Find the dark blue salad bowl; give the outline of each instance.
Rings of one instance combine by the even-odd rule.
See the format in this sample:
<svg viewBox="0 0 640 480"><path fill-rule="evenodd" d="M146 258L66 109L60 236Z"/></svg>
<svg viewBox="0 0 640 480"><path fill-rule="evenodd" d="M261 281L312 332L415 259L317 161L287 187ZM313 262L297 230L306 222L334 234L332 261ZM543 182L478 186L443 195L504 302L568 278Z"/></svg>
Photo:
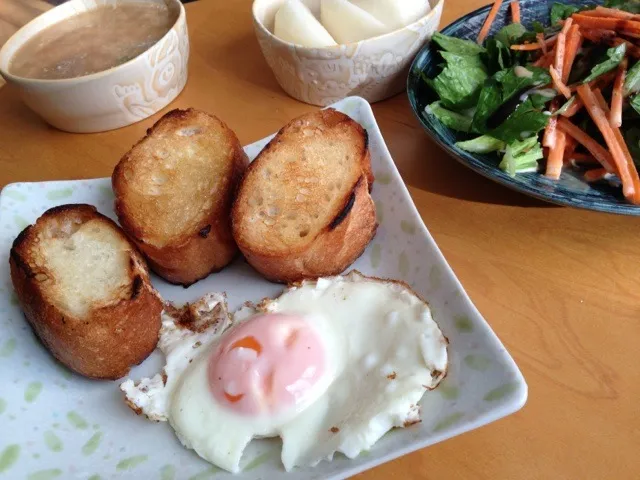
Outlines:
<svg viewBox="0 0 640 480"><path fill-rule="evenodd" d="M443 62L435 45L431 44L424 47L417 55L411 67L408 79L407 90L410 103L415 114L428 134L449 154L478 173L503 185L528 195L556 204L605 212L628 215L640 215L640 206L633 206L624 199L620 188L605 183L589 184L582 177L582 173L564 169L559 180L550 180L539 172L519 173L513 178L497 167L500 161L497 154L475 154L464 151L454 145L457 141L469 139L473 137L449 129L433 116L425 113L425 107L438 99L436 93L424 82L423 77L433 78L439 71L438 65ZM443 34L469 40L475 40L490 9L490 5L474 11L460 18L442 30ZM535 21L548 26L551 6L558 0L520 0L522 24L529 29ZM493 35L501 28L511 22L509 3L505 2L501 8L489 35ZM561 2L577 6L591 5L602 3L592 0L588 1L571 0Z"/></svg>

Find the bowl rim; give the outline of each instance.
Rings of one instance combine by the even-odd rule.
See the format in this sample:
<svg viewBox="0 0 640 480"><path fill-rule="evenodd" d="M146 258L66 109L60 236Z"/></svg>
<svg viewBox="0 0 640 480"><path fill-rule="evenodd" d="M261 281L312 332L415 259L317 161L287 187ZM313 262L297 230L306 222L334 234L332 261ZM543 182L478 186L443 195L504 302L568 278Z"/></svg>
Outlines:
<svg viewBox="0 0 640 480"><path fill-rule="evenodd" d="M19 34L31 27L33 23L47 15L52 15L54 11L64 8L70 8L70 5L77 4L85 4L85 0L69 0L46 11L34 18L14 33L5 43L0 49L0 76L4 77L8 82L27 84L50 85L58 85L84 83L103 77L114 72L114 71L138 61L141 56L155 48L161 41L165 39L181 20L186 21L186 12L184 6L180 0L162 0L179 6L179 14L175 21L163 36L146 50L126 62L104 70L86 75L75 77L56 79L43 79L24 77L13 74L9 72L9 67L11 62L11 58L7 58L7 69L2 68L2 60L7 54L10 45L15 42ZM59 21L40 29L27 36L25 40L18 46L18 49L37 34L41 32L48 27L64 20L63 18ZM106 3L99 5L92 1L93 4L86 11L92 10L106 5ZM134 0L118 0L118 3L141 3ZM66 16L65 19L78 14L78 13Z"/></svg>
<svg viewBox="0 0 640 480"><path fill-rule="evenodd" d="M400 31L414 26L423 21L431 16L435 15L436 10L444 4L445 0L436 0L435 5L430 2L431 9L428 13L410 24L384 34L355 42L344 44L331 45L323 47L308 47L283 40L273 34L257 16L257 5L265 0L253 0L252 7L252 13L254 24L272 40L281 45L289 47L294 47L300 51L315 51L319 50L326 51L339 51L348 46L353 45L358 45L365 42L382 39L395 34Z"/></svg>
<svg viewBox="0 0 640 480"><path fill-rule="evenodd" d="M417 98L413 88L417 75L413 72L420 70L417 65L430 50L432 46L430 41L420 49L412 61L407 78L406 91L411 110L425 132L444 152L466 167L486 178L508 188L548 203L599 212L629 216L640 216L640 207L625 203L614 203L610 201L592 202L575 202L563 195L552 193L545 193L536 188L524 186L500 175L494 174L496 169L484 170L465 158L453 149L451 144L444 138L430 125L426 122L416 102ZM492 8L491 4L476 9L454 20L439 31L444 34L453 27L469 19L487 12ZM502 4L501 9L508 9L510 4L517 0L511 0ZM470 157L476 159L478 154L469 153ZM538 0L528 0L533 2Z"/></svg>

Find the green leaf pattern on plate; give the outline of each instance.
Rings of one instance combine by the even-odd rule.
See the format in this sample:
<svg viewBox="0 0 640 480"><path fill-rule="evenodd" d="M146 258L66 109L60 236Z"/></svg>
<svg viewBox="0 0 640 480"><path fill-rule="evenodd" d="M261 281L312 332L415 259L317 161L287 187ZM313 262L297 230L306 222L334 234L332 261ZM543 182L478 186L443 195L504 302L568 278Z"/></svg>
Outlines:
<svg viewBox="0 0 640 480"><path fill-rule="evenodd" d="M16 342L15 338L10 338L4 342L0 348L0 357L1 357L5 358L10 356L14 351L16 346Z"/></svg>
<svg viewBox="0 0 640 480"><path fill-rule="evenodd" d="M43 387L41 382L30 382L27 386L24 395L24 400L29 403L31 403L35 401L41 392Z"/></svg>
<svg viewBox="0 0 640 480"><path fill-rule="evenodd" d="M402 277L402 279L406 279L407 274L408 276L410 266L409 261L407 255L404 251L402 252L401 252L398 258L398 269Z"/></svg>
<svg viewBox="0 0 640 480"><path fill-rule="evenodd" d="M46 445L51 451L56 452L61 452L63 449L63 443L59 437L55 433L51 431L44 431L44 441Z"/></svg>
<svg viewBox="0 0 640 480"><path fill-rule="evenodd" d="M0 473L7 471L11 467L15 464L19 457L20 451L20 446L16 444L13 444L6 447L0 454Z"/></svg>
<svg viewBox="0 0 640 480"><path fill-rule="evenodd" d="M166 465L161 468L160 473L160 480L174 480L175 478L175 474L176 470L174 466L172 465Z"/></svg>
<svg viewBox="0 0 640 480"><path fill-rule="evenodd" d="M477 371L485 371L489 368L491 364L491 360L487 356L480 354L470 354L466 356L465 355L464 360L465 364L470 368Z"/></svg>
<svg viewBox="0 0 640 480"><path fill-rule="evenodd" d="M97 449L100 444L102 437L102 432L95 432L87 441L82 448L82 453L85 455L90 455L94 453Z"/></svg>
<svg viewBox="0 0 640 480"><path fill-rule="evenodd" d="M371 264L372 268L377 269L380 265L382 252L381 251L381 245L377 243L372 245L371 252Z"/></svg>
<svg viewBox="0 0 640 480"><path fill-rule="evenodd" d="M20 202L27 200L28 197L24 194L20 192L13 190L2 190L2 195L17 201L22 201Z"/></svg>
<svg viewBox="0 0 640 480"><path fill-rule="evenodd" d="M51 469L41 470L28 475L27 480L52 480L61 476L63 472L59 469L55 468L56 469Z"/></svg>
<svg viewBox="0 0 640 480"><path fill-rule="evenodd" d="M134 456L123 459L117 464L116 469L119 470L127 470L132 469L143 463L148 460L148 455L137 455L139 456Z"/></svg>
<svg viewBox="0 0 640 480"><path fill-rule="evenodd" d="M459 421L465 415L460 412L456 412L447 416L441 420L434 426L433 431L438 432L446 429L450 427Z"/></svg>
<svg viewBox="0 0 640 480"><path fill-rule="evenodd" d="M514 392L517 388L516 384L511 383L509 384L505 384L490 391L483 397L484 401L488 402L492 402L496 401L501 400L509 395Z"/></svg>
<svg viewBox="0 0 640 480"><path fill-rule="evenodd" d="M60 200L68 198L73 194L73 190L70 186L66 188L57 189L49 191L46 195L46 198L50 200Z"/></svg>
<svg viewBox="0 0 640 480"><path fill-rule="evenodd" d="M71 411L67 413L67 418L68 420L75 428L80 429L86 429L88 426L88 422L80 415L76 412L75 411Z"/></svg>
<svg viewBox="0 0 640 480"><path fill-rule="evenodd" d="M401 230L405 233L409 235L414 235L416 231L416 226L412 222L404 220L403 219L400 223Z"/></svg>

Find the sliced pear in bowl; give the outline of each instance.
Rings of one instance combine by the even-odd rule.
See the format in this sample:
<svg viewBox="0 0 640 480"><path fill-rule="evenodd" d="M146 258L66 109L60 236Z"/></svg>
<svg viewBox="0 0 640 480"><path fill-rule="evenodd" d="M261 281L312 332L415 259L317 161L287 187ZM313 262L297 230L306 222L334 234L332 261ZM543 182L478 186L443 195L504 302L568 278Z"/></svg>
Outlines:
<svg viewBox="0 0 640 480"><path fill-rule="evenodd" d="M321 22L338 44L346 44L353 43L385 34L393 30L369 13L352 3L346 0L322 0L321 5Z"/></svg>
<svg viewBox="0 0 640 480"><path fill-rule="evenodd" d="M351 3L365 11L387 26L390 30L395 30L411 24L428 14L431 8L428 0L351 0Z"/></svg>
<svg viewBox="0 0 640 480"><path fill-rule="evenodd" d="M305 47L318 48L334 45L336 45L336 42L325 28L302 1L298 0L286 0L275 16L274 35L282 40Z"/></svg>

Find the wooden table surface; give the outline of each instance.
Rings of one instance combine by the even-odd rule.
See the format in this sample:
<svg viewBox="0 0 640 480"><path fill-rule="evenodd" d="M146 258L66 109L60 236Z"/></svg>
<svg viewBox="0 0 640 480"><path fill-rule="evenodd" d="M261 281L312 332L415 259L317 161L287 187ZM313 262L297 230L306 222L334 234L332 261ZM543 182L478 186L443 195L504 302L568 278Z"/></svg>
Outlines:
<svg viewBox="0 0 640 480"><path fill-rule="evenodd" d="M640 270L640 219L552 206L511 191L481 177L452 160L427 137L412 114L405 94L372 106L389 149L426 224L471 297L520 366L529 384L529 401L522 411L501 421L391 462L356 477L363 480L412 479L640 479L640 354ZM270 134L292 118L315 108L290 99L278 86L262 56L252 30L250 0L217 1L203 0L186 6L192 43L189 80L186 89L170 108L195 106L224 118L245 145ZM10 182L108 177L117 161L160 115L129 127L101 134L67 134L49 127L21 103L10 86L0 87L0 188ZM484 0L447 0L442 25L483 4Z"/></svg>

